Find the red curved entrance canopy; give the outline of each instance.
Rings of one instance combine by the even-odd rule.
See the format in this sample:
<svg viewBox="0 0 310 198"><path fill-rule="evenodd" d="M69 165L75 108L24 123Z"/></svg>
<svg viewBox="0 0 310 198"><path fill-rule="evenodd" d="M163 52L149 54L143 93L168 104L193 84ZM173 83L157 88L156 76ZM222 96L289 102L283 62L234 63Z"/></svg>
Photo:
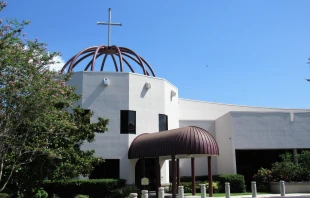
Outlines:
<svg viewBox="0 0 310 198"><path fill-rule="evenodd" d="M180 128L159 132L157 133L143 134L135 138L131 145L129 149L128 156L129 159L142 158L163 156L180 155L185 155L202 154L211 156L215 156L219 155L219 151L217 143L213 136L207 131L199 127L193 126Z"/></svg>

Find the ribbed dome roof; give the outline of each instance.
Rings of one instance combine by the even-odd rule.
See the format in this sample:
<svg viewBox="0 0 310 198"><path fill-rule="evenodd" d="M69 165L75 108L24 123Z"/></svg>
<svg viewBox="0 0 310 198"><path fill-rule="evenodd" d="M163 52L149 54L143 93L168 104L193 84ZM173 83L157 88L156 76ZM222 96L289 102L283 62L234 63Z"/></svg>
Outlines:
<svg viewBox="0 0 310 198"><path fill-rule="evenodd" d="M213 136L210 133L203 129L195 126L186 127L170 130L154 133L140 135L134 139L129 149L128 156L129 159L139 158L154 157L160 156L181 155L199 154L212 155L219 155L219 151L217 143Z"/></svg>
<svg viewBox="0 0 310 198"><path fill-rule="evenodd" d="M135 69L132 66L128 60L130 60L134 62L141 68L144 75L151 75L155 77L155 73L152 68L147 61L133 51L129 49L124 47L110 46L101 45L99 46L95 46L84 49L71 58L62 68L61 73L63 73L67 68L67 72L72 72L73 70L79 63L87 58L92 57L91 59L85 67L83 71L95 71L95 66L96 60L103 55L103 59L100 65L100 71L103 71L106 61L109 55L112 58L116 72L124 72L124 65L127 65L131 72L135 73Z"/></svg>

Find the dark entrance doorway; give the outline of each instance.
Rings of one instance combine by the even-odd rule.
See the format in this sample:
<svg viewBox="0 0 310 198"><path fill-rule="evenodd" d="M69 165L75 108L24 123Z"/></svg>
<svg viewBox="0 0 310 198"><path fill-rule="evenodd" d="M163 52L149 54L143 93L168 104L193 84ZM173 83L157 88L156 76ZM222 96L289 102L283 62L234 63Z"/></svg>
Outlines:
<svg viewBox="0 0 310 198"><path fill-rule="evenodd" d="M144 189L149 190L155 191L156 189L156 170L155 166L156 162L155 158L145 158L145 177L147 177L149 179L150 185ZM139 159L136 164L135 169L135 183L138 188L141 188L141 177L142 179L141 172L141 159Z"/></svg>
<svg viewBox="0 0 310 198"><path fill-rule="evenodd" d="M110 178L114 178L119 179L120 177L120 160L118 159L105 159L105 161L99 164L94 166L94 168L89 177L89 179L95 179Z"/></svg>
<svg viewBox="0 0 310 198"><path fill-rule="evenodd" d="M251 190L251 181L253 181L253 175L257 173L258 169L262 168L261 167L270 169L271 168L271 164L276 162L280 160L279 154L280 155L286 153L284 152L289 152L293 154L293 150L292 149L288 150L283 149L281 150L237 150L235 151L236 155L236 160L237 174L239 174L244 175L247 188L247 190Z"/></svg>

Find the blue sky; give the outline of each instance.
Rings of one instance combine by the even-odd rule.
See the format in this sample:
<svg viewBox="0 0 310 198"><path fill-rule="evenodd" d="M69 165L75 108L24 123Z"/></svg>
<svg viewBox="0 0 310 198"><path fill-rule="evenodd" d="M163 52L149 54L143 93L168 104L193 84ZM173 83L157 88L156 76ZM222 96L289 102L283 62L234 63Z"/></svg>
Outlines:
<svg viewBox="0 0 310 198"><path fill-rule="evenodd" d="M145 0L91 0L87 1L59 0L48 1L38 0L8 0L8 7L0 14L0 18L14 18L33 21L25 30L29 39L39 38L40 41L48 43L50 51L60 51L65 61L84 48L107 43L107 26L96 26L96 21L107 21L108 8L112 7L112 22L122 22L123 27L112 27L111 44L131 48L150 63L155 71L157 76L166 79L179 88L179 97L214 102L258 106L293 108L310 108L310 82L306 82L304 78L310 78L310 69L307 60L310 55L310 21L310 0L232 0L197 0L193 1L177 0L159 0L155 1Z"/></svg>

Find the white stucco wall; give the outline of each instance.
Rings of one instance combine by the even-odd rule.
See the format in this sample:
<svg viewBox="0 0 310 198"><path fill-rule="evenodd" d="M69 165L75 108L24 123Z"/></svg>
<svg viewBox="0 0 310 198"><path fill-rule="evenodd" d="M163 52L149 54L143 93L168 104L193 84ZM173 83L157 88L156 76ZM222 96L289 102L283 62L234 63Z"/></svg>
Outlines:
<svg viewBox="0 0 310 198"><path fill-rule="evenodd" d="M305 148L310 148L310 113L294 113L293 121L291 121L291 113L275 112L262 113L254 112L231 112L231 122L233 138L235 149L282 149Z"/></svg>
<svg viewBox="0 0 310 198"><path fill-rule="evenodd" d="M216 139L219 146L220 156L214 157L213 161L216 165L217 169L212 169L214 170L213 174L236 173L235 154L235 149L248 149L255 148L259 149L276 148L308 148L307 144L308 138L304 138L309 134L305 131L309 131L310 123L304 113L310 111L309 109L286 109L244 106L214 103L184 99L179 99L180 126L187 126L192 125L202 127L211 133ZM181 175L190 175L190 161L183 160L182 164ZM197 175L202 174L205 165L204 161L200 162L198 159L196 165L198 171ZM282 137L277 139L276 136L280 134L279 130L286 131L292 130L289 136ZM286 119L290 119L291 113L294 113L295 122L287 122L284 126L283 113L286 115ZM240 115L245 115L241 119L231 118L230 112L240 113ZM215 120L215 128L214 133L206 123ZM263 129L267 134L271 134L272 137L268 136L263 137L263 133L259 133ZM274 114L271 116L261 117L264 113L268 114L269 112ZM265 143L260 143L255 140L265 141ZM288 140L284 143L283 143L285 139ZM251 130L247 130L250 126ZM294 135L295 134L294 138L290 137ZM231 123L233 119L234 124ZM277 142L277 143L271 141L273 140Z"/></svg>
<svg viewBox="0 0 310 198"><path fill-rule="evenodd" d="M136 110L136 115L137 131L136 135L130 135L129 142L130 144L137 135L144 133L151 133L159 131L159 114L164 114L168 116L168 128L171 129L178 128L179 126L178 94L177 88L165 80L163 79L151 77L146 76L137 74L129 74L129 106L130 110ZM169 164L168 160L161 162L161 183L169 183ZM145 83L150 83L151 87L148 91L145 87ZM175 91L176 96L171 97L171 91ZM127 174L132 174L132 173L125 170Z"/></svg>
<svg viewBox="0 0 310 198"><path fill-rule="evenodd" d="M82 94L83 86L83 73L79 73L81 72L77 73L76 72L73 76L72 74L70 81L68 81L68 85L72 87L75 87L76 88L75 92L80 95ZM81 105L82 101L81 100L77 102L76 103L75 105Z"/></svg>
<svg viewBox="0 0 310 198"><path fill-rule="evenodd" d="M215 121L216 141L217 141L219 148L219 156L215 159L217 159L217 170L218 174L235 173L236 173L235 152L233 141L234 138L232 134L230 113L227 113Z"/></svg>
<svg viewBox="0 0 310 198"><path fill-rule="evenodd" d="M124 157L124 153L128 151L128 135L124 134L120 135L120 110L129 110L129 86L128 84L129 78L128 74L124 73L120 73L106 72L102 73L98 72L83 72L83 82L82 103L82 107L94 111L94 116L90 119L95 122L97 117L101 117L109 119L108 132L101 134L96 134L96 141L90 144L85 144L85 148L90 149L95 149L96 151L95 155L103 157L107 159L121 159ZM103 86L103 78L108 78L110 82L109 86ZM119 145L116 148L115 145Z"/></svg>
<svg viewBox="0 0 310 198"><path fill-rule="evenodd" d="M238 105L224 104L199 101L184 99L179 99L179 102L180 120L215 120L229 112L234 111L240 111L263 112L310 112L310 109L286 109L258 107L244 106Z"/></svg>
<svg viewBox="0 0 310 198"><path fill-rule="evenodd" d="M289 112L244 112L238 111L240 112L230 112L213 121L207 120L180 120L180 127L194 125L205 129L215 137L219 147L220 155L213 158L213 166L217 168L213 170L213 174L236 173L235 154L235 149L279 149L310 148L309 139L310 141L310 113L304 112L295 113ZM206 175L205 170L207 167L205 161L201 159L196 159L196 169L197 175ZM191 175L191 167L190 160L181 160L181 175Z"/></svg>
<svg viewBox="0 0 310 198"><path fill-rule="evenodd" d="M128 160L128 149L134 138L143 133L149 133L158 132L158 114L164 114L168 116L168 128L172 129L187 126L198 126L210 132L215 138L219 146L220 155L212 158L213 174L236 173L235 156L235 149L305 148L309 148L310 122L309 109L284 109L253 107L213 103L183 99L178 99L178 89L167 81L163 79L130 73L118 72L75 72L69 84L77 86L77 93L82 94L80 103L83 108L95 111L91 121L95 121L98 116L109 119L108 132L96 135L96 142L89 144L84 144L83 149L95 149L95 155L108 159L120 159L120 177L126 179L128 184L133 184L135 180L135 167L137 160ZM136 134L120 134L120 110L136 110ZM161 157L161 183L169 183L169 162ZM196 175L207 175L207 158L196 158ZM180 160L181 176L191 176L190 159ZM109 78L109 86L103 86L103 78ZM145 83L150 83L151 87L148 91L145 87ZM291 122L291 112L294 112L294 120ZM171 91L175 92L176 96L171 96Z"/></svg>
<svg viewBox="0 0 310 198"><path fill-rule="evenodd" d="M83 149L95 149L95 155L108 159L120 159L120 177L126 179L128 184L133 184L135 181L135 170L136 160L128 160L128 150L134 138L143 133L149 133L158 132L159 128L158 118L159 114L164 114L168 116L168 129L179 128L178 92L177 88L164 79L156 78L132 73L114 72L78 72L73 75L71 84L78 84L80 93L82 94L81 107L94 111L94 115L90 121L95 121L98 116L109 119L108 132L101 134L96 134L96 141L90 144L87 143L83 145ZM120 134L120 110L132 110L136 111L136 134ZM168 183L169 177L169 166L168 161L163 161L161 167L162 183ZM103 86L103 78L109 79L109 86ZM145 87L146 82L151 83L151 87L148 91ZM171 98L172 89L177 95Z"/></svg>

